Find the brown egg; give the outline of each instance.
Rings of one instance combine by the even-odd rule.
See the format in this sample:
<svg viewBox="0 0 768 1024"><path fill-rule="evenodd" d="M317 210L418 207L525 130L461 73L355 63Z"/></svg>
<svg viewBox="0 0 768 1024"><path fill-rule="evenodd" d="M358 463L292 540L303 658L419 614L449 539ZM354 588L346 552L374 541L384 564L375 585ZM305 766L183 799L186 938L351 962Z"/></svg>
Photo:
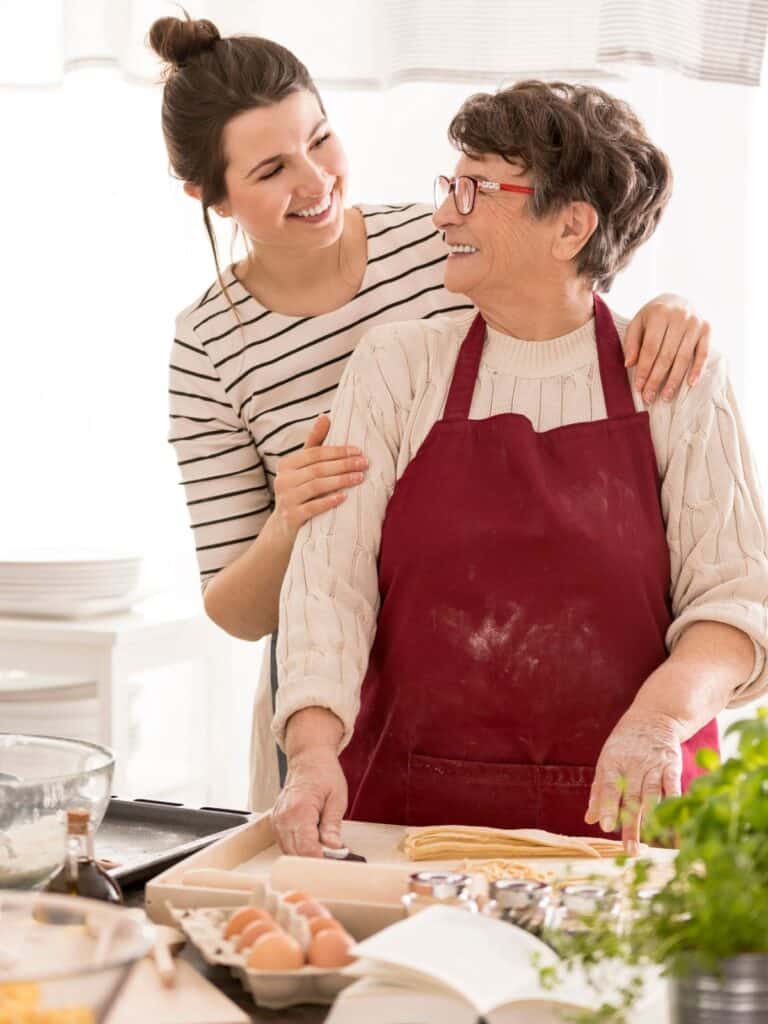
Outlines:
<svg viewBox="0 0 768 1024"><path fill-rule="evenodd" d="M309 919L317 917L329 918L331 916L329 911L315 900L311 899L307 899L300 903L296 904L296 911Z"/></svg>
<svg viewBox="0 0 768 1024"><path fill-rule="evenodd" d="M336 919L331 916L327 917L323 916L317 916L308 920L311 935L314 936L321 931L332 929L344 931L343 925Z"/></svg>
<svg viewBox="0 0 768 1024"><path fill-rule="evenodd" d="M278 924L272 920L258 920L246 926L240 934L236 942L236 950L241 951L250 946L262 935L272 931L280 930Z"/></svg>
<svg viewBox="0 0 768 1024"><path fill-rule="evenodd" d="M295 890L289 890L282 894L282 898L285 902L292 903L300 903L312 898L306 892Z"/></svg>
<svg viewBox="0 0 768 1024"><path fill-rule="evenodd" d="M224 937L229 938L240 933L247 925L259 920L272 920L271 916L267 911L257 907L246 907L236 910L230 917L224 931Z"/></svg>
<svg viewBox="0 0 768 1024"><path fill-rule="evenodd" d="M316 934L310 944L308 955L308 963L314 966L325 968L339 968L353 962L355 958L348 953L354 941L346 931L330 928Z"/></svg>
<svg viewBox="0 0 768 1024"><path fill-rule="evenodd" d="M281 930L265 934L256 940L246 960L249 967L262 970L286 971L298 969L304 966L305 961L304 954L300 945L296 940Z"/></svg>

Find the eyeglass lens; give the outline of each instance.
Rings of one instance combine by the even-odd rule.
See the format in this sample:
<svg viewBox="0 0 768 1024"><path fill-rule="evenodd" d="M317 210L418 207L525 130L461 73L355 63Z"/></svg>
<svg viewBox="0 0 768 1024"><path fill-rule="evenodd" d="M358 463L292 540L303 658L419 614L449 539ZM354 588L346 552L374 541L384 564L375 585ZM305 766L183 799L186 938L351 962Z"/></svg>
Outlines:
<svg viewBox="0 0 768 1024"><path fill-rule="evenodd" d="M474 197L474 182L470 177L460 176L452 181L443 175L435 179L434 199L436 208L442 206L449 194L453 189L456 207L458 212L463 215L469 214L472 210Z"/></svg>

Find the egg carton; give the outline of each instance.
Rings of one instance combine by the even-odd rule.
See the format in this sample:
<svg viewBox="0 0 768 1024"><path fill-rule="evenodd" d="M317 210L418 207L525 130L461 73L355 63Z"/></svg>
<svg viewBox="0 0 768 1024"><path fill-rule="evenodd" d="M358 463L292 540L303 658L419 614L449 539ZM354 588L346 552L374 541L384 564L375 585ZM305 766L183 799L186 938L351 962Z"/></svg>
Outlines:
<svg viewBox="0 0 768 1024"><path fill-rule="evenodd" d="M331 1004L340 991L357 979L343 968L329 969L307 965L298 969L280 971L255 969L246 965L247 951L236 950L236 939L224 938L224 930L231 915L243 906L259 906L271 913L277 923L307 951L311 936L308 921L276 893L266 890L263 899L252 898L238 907L177 908L167 903L169 913L208 964L227 967L251 995L257 1005L272 1009L278 1009L302 1003Z"/></svg>

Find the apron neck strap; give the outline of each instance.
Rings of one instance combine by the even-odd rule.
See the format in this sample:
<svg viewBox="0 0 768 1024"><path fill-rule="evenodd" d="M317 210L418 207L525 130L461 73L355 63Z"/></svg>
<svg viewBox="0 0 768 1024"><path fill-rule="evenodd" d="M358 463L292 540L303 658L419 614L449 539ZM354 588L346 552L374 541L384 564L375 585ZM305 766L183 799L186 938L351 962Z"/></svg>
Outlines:
<svg viewBox="0 0 768 1024"><path fill-rule="evenodd" d="M635 414L635 408L624 362L624 354L617 330L609 309L598 295L594 293L595 328L600 376L608 419ZM443 420L463 420L468 419L486 336L486 325L481 313L477 313L460 348L443 416Z"/></svg>
<svg viewBox="0 0 768 1024"><path fill-rule="evenodd" d="M486 336L486 325L482 315L478 312L460 348L443 416L443 420L464 420L468 419Z"/></svg>
<svg viewBox="0 0 768 1024"><path fill-rule="evenodd" d="M633 415L636 411L624 362L624 354L619 335L609 309L602 299L595 293L593 297L594 301L595 327L600 375L606 409L607 419Z"/></svg>

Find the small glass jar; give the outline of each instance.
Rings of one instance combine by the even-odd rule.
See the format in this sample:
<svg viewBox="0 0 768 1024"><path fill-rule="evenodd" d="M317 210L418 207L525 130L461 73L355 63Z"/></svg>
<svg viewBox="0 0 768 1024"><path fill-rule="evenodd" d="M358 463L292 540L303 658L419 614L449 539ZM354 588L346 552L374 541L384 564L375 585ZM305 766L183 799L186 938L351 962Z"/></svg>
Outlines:
<svg viewBox="0 0 768 1024"><path fill-rule="evenodd" d="M658 911L658 906L654 906L654 901L663 890L663 886L646 883L635 890L627 900L623 915L623 925L628 928L632 922L648 916Z"/></svg>
<svg viewBox="0 0 768 1024"><path fill-rule="evenodd" d="M450 906L471 912L477 912L478 906L471 890L472 878L466 874L451 872L420 871L410 875L408 891L401 899L409 917L431 906Z"/></svg>
<svg viewBox="0 0 768 1024"><path fill-rule="evenodd" d="M489 900L483 908L483 914L520 927L538 936L544 925L552 894L551 886L543 882L508 878L503 878L489 884Z"/></svg>
<svg viewBox="0 0 768 1024"><path fill-rule="evenodd" d="M645 884L637 889L635 895L639 905L644 906L650 906L655 898L662 892L664 887L661 885Z"/></svg>
<svg viewBox="0 0 768 1024"><path fill-rule="evenodd" d="M581 882L567 884L561 887L559 904L553 908L548 916L547 925L548 929L566 936L580 935L590 929L589 919L594 917L618 927L621 904L619 893L607 884Z"/></svg>

